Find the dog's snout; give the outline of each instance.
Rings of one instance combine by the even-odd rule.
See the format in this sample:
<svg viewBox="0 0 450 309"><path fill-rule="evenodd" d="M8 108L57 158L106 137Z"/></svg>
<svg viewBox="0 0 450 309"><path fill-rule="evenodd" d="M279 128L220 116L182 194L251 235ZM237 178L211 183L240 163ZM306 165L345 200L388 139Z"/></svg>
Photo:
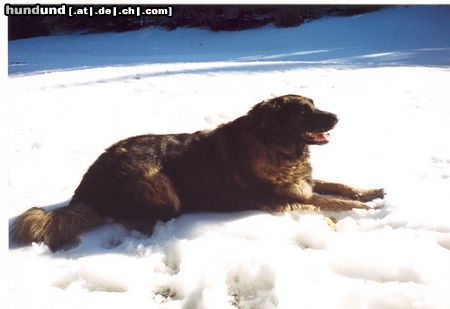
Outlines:
<svg viewBox="0 0 450 309"><path fill-rule="evenodd" d="M327 116L328 120L328 125L330 129L333 128L334 128L338 121L338 117L334 114L333 113L329 113L328 118Z"/></svg>
<svg viewBox="0 0 450 309"><path fill-rule="evenodd" d="M332 127L337 124L338 120L338 118L336 114L330 112L320 111L318 115L319 118L322 119L323 123L328 125Z"/></svg>
<svg viewBox="0 0 450 309"><path fill-rule="evenodd" d="M307 123L307 127L308 126L312 129L320 131L327 131L332 129L337 123L338 122L338 118L336 114L319 110L316 110L314 114Z"/></svg>
<svg viewBox="0 0 450 309"><path fill-rule="evenodd" d="M336 125L339 120L339 119L336 114L330 113L329 113L331 121L334 127L334 125Z"/></svg>

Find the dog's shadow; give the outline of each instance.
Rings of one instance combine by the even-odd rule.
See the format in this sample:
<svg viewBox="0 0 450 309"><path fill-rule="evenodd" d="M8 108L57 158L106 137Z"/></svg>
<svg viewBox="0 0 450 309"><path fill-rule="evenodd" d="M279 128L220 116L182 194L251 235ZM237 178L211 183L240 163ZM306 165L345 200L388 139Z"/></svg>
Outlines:
<svg viewBox="0 0 450 309"><path fill-rule="evenodd" d="M261 211L238 211L240 212L220 213L196 213L184 214L172 219L167 222L158 221L152 235L145 235L137 231L127 229L123 225L112 222L98 227L92 230L81 234L79 244L75 246L54 252L51 252L49 248L43 244L32 244L39 247L42 255L51 255L55 257L66 258L75 258L85 256L104 254L116 254L135 255L145 247L160 246L174 239L183 239L190 240L199 237L209 227L216 226L222 226L234 221L268 213ZM9 218L9 250L25 250L31 245L18 245L11 237L11 231L18 216ZM58 208L64 207L68 205L71 200L40 207L50 212Z"/></svg>
<svg viewBox="0 0 450 309"><path fill-rule="evenodd" d="M152 235L145 235L137 231L127 229L123 225L113 222L96 228L80 235L80 243L73 247L52 253L46 245L42 244L33 244L33 246L39 246L42 255L50 255L61 258L75 258L92 255L107 254L139 255L148 248L152 248L163 247L174 240L192 240L202 236L206 233L215 231L226 225L237 221L259 216L272 216L265 211L253 210L251 211L245 211L221 213L194 213L184 214L165 222L159 221L156 225ZM367 212L363 215L353 211L333 212L329 211L316 213L321 215L334 218L339 221L347 217L358 219L362 216L368 218L375 218L379 219L388 216L390 212L389 207ZM51 211L68 205L70 200L42 207L47 211ZM14 243L10 236L9 243L9 250L24 249L27 247ZM11 230L17 217L9 218L9 230L11 236Z"/></svg>

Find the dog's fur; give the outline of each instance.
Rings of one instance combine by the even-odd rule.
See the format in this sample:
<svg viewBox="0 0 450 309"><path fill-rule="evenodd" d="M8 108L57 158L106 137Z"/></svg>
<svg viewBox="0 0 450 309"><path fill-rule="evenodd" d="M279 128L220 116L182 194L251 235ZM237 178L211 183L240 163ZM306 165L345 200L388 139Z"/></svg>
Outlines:
<svg viewBox="0 0 450 309"><path fill-rule="evenodd" d="M191 134L145 135L133 137L119 142L110 147L97 159L84 176L69 205L50 213L38 208L32 208L17 218L12 231L12 238L18 243L44 242L53 251L77 244L79 234L106 222L107 217L132 229L151 233L156 220L166 221L183 213L206 211L225 212L247 210L267 210L273 212L301 209L348 210L354 208L368 208L363 202L384 196L383 190L360 190L341 184L312 180L308 146L312 144L323 144L327 142L326 132L332 129L337 122L336 115L316 109L311 99L296 95L286 95L259 103L245 115L210 132L201 131Z"/></svg>

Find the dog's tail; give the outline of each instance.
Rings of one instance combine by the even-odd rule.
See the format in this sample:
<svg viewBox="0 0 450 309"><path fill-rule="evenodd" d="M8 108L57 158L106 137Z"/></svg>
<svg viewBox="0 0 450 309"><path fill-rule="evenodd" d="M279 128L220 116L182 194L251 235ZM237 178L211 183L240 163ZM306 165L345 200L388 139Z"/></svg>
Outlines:
<svg viewBox="0 0 450 309"><path fill-rule="evenodd" d="M25 245L34 242L44 242L53 252L62 249L66 249L79 243L78 235L95 227L105 223L105 219L97 214L92 208L85 204L81 203L71 204L65 207L57 209L52 212L48 212L41 208L33 207L28 210L17 218L11 230L11 240L19 244Z"/></svg>

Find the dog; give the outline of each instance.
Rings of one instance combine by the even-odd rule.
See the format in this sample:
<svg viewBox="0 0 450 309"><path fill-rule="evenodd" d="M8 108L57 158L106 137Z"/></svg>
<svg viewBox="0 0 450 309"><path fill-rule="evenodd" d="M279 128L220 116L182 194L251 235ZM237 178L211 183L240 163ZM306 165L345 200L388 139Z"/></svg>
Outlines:
<svg viewBox="0 0 450 309"><path fill-rule="evenodd" d="M355 208L369 209L364 202L384 197L383 189L360 190L347 185L312 179L309 145L323 145L329 142L329 132L339 120L335 114L317 109L311 99L297 95L285 95L258 103L245 115L209 131L200 131L190 134L140 135L120 141L101 154L84 175L68 206L48 212L41 208L33 207L17 218L11 231L12 239L19 244L29 244L33 242L43 242L53 251L71 248L79 243L79 234L111 221L123 224L128 228L150 235L157 220L167 221L184 213L201 212L229 212L249 210L262 210L273 212L307 209L341 211Z"/></svg>

